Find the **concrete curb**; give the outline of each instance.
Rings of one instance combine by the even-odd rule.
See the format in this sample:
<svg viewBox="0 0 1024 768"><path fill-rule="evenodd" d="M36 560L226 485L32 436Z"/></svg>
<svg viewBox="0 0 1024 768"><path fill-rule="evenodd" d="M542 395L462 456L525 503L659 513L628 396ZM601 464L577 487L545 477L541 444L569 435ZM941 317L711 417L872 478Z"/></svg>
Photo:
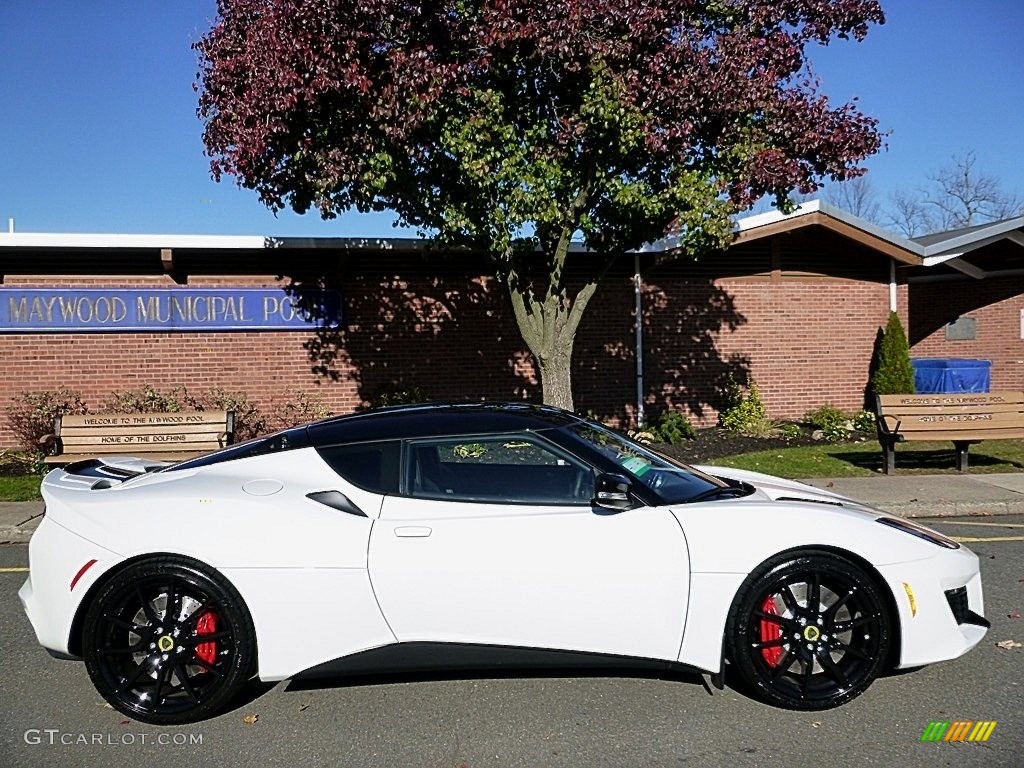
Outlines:
<svg viewBox="0 0 1024 768"><path fill-rule="evenodd" d="M922 502L900 503L877 503L872 506L896 516L904 518L938 518L960 516L991 516L1024 514L1024 501L986 501L982 502Z"/></svg>

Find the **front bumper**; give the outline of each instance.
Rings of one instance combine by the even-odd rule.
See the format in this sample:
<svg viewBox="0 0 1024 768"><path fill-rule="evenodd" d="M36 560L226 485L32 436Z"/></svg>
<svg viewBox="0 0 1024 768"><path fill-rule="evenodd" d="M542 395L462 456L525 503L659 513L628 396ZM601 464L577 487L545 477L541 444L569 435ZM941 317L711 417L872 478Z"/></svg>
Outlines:
<svg viewBox="0 0 1024 768"><path fill-rule="evenodd" d="M987 632L979 561L976 555L965 547L955 550L945 550L926 560L880 567L879 571L889 584L899 612L901 635L899 668L914 667L959 657L979 643ZM965 595L956 594L952 602L946 592L962 589Z"/></svg>

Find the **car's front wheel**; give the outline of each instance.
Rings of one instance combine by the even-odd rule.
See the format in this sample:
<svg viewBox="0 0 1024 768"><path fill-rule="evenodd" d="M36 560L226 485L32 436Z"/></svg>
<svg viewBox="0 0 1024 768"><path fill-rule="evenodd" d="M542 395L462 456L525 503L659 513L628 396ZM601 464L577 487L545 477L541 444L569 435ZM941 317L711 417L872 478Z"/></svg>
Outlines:
<svg viewBox="0 0 1024 768"><path fill-rule="evenodd" d="M170 556L136 563L115 574L96 595L85 616L82 648L87 670L98 691L116 709L138 721L162 725L188 723L214 715L238 693L254 671L255 641L251 619L238 592L223 577L188 559Z"/></svg>
<svg viewBox="0 0 1024 768"><path fill-rule="evenodd" d="M731 658L741 679L758 698L775 705L792 709L817 710L840 706L863 692L883 670L888 658L891 641L891 626L887 601L873 579L857 565L836 554L819 551L784 555L769 561L750 576L739 591L730 615L727 630Z"/></svg>

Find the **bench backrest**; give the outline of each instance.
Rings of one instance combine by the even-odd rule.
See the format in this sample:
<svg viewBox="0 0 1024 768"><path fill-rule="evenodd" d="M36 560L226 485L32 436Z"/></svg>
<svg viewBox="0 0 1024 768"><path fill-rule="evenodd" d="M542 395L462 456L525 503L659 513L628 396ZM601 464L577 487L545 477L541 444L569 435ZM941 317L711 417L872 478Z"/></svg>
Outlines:
<svg viewBox="0 0 1024 768"><path fill-rule="evenodd" d="M205 453L224 447L233 441L234 415L233 411L208 411L204 412L68 415L58 419L56 432L59 442L59 452L63 454L116 455Z"/></svg>
<svg viewBox="0 0 1024 768"><path fill-rule="evenodd" d="M899 433L910 439L931 439L940 440L1024 438L1024 393L1016 390L987 393L897 395L882 395L877 397L877 409L880 433Z"/></svg>

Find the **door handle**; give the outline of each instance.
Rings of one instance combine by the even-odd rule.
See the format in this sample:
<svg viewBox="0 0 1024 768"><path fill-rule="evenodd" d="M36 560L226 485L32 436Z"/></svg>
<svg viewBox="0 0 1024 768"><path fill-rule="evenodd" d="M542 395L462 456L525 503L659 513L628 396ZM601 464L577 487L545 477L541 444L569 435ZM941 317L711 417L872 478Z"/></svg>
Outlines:
<svg viewBox="0 0 1024 768"><path fill-rule="evenodd" d="M432 530L430 527L420 526L405 526L401 527L396 527L394 530L396 537L406 537L415 538L430 537Z"/></svg>

